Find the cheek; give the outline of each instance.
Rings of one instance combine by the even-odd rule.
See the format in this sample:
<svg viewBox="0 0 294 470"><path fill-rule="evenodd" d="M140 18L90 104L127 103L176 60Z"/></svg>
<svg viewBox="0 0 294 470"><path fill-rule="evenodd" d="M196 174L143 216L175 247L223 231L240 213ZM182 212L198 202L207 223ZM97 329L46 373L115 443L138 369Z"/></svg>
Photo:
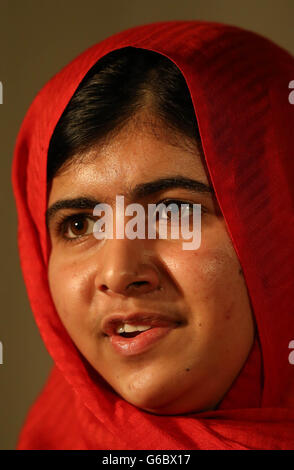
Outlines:
<svg viewBox="0 0 294 470"><path fill-rule="evenodd" d="M239 260L230 241L219 237L220 242L203 245L199 250L187 252L179 250L167 261L171 274L178 286L179 291L186 306L195 328L201 328L202 334L205 336L221 332L228 327L232 328L242 315L246 317L249 312L248 295L244 278L240 274L240 265Z"/></svg>
<svg viewBox="0 0 294 470"><path fill-rule="evenodd" d="M85 272L80 264L75 262L65 262L59 257L55 257L54 255L50 257L48 268L48 278L51 295L57 311L63 322L67 324L71 321L77 321L82 311L81 307L86 301L86 279Z"/></svg>
<svg viewBox="0 0 294 470"><path fill-rule="evenodd" d="M230 288L240 282L240 265L237 256L225 247L206 248L193 252L180 251L173 254L173 258L165 261L174 277L178 282L180 287L185 294L201 296L205 297L213 292Z"/></svg>
<svg viewBox="0 0 294 470"><path fill-rule="evenodd" d="M225 249L211 249L204 252L199 263L198 269L200 282L204 283L205 287L208 289L213 288L216 284L222 286L228 286L236 281L239 269L239 265L238 261L229 256ZM194 263L197 264L197 258Z"/></svg>

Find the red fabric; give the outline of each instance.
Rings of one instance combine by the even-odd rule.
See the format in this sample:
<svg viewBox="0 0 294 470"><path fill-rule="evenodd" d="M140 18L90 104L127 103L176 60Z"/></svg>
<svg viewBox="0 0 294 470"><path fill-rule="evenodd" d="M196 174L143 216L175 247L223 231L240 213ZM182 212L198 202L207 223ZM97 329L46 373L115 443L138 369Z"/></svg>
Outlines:
<svg viewBox="0 0 294 470"><path fill-rule="evenodd" d="M136 27L115 35L88 49L50 80L35 98L23 122L16 143L12 172L12 181L18 213L18 237L21 265L31 306L42 337L55 364L47 383L28 415L18 443L18 449L294 449L294 366L289 363L289 343L294 337L293 281L294 277L294 222L293 218L294 176L293 142L294 108L288 101L288 84L294 77L294 61L292 56L263 37L235 27L199 21L169 21ZM246 364L218 408L214 411L176 416L157 416L139 409L120 398L91 367L77 350L59 319L50 295L47 278L47 267L50 245L45 223L46 199L46 162L48 145L55 126L68 102L87 71L106 53L126 46L132 46L156 51L169 57L182 71L190 90L200 130L206 161L215 192L243 270L255 316L258 334Z"/></svg>

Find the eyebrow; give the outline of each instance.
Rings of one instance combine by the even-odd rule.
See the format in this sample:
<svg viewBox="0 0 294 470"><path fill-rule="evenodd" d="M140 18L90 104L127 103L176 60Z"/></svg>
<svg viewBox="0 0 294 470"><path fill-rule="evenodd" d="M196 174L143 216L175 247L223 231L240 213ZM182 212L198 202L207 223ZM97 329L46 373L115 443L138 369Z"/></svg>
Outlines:
<svg viewBox="0 0 294 470"><path fill-rule="evenodd" d="M138 199L143 198L158 192L172 188L182 188L187 189L195 193L201 193L214 194L213 188L202 182L182 176L173 176L175 177L160 178L150 182L137 184L131 191L130 196L134 199ZM57 212L63 209L93 209L96 205L102 203L94 198L81 196L73 199L61 199L52 204L46 211L46 223L48 227L51 220Z"/></svg>

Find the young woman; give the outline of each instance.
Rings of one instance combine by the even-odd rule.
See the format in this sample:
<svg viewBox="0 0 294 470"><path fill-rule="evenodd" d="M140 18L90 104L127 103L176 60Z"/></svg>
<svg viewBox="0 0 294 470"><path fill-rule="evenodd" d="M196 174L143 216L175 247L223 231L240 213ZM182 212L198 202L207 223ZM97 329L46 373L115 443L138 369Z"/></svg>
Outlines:
<svg viewBox="0 0 294 470"><path fill-rule="evenodd" d="M294 370L290 357L294 328L291 288L294 280L293 167L291 151L294 110L288 99L288 84L294 76L294 59L285 51L258 35L231 26L197 21L171 21L136 27L118 34L88 49L48 82L31 105L18 136L13 165L13 185L19 217L19 244L21 263L32 308L42 337L56 364L43 391L31 409L19 439L18 449L285 449L294 447ZM195 205L201 205L201 240L195 249L183 250L183 232L172 238L173 218L164 210L155 223L157 229L164 220L169 234L164 238L118 236L94 236L99 204L109 204L116 230L120 211L117 196L123 197L125 208L139 203L147 215L149 205L172 204L173 210L186 205L178 221L191 227ZM131 212L126 211L122 222L125 229Z"/></svg>

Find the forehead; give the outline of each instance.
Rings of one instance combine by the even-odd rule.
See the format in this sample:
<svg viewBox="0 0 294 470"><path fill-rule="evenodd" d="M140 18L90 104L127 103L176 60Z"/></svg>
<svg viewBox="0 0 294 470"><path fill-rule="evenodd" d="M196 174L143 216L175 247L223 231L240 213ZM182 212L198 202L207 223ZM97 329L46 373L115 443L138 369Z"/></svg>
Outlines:
<svg viewBox="0 0 294 470"><path fill-rule="evenodd" d="M174 133L166 129L160 130L151 126L140 127L128 126L115 136L102 143L97 143L88 150L76 156L69 165L62 170L53 180L51 187L50 197L74 193L77 189L87 191L98 188L105 192L125 193L137 184L152 180L156 178L169 177L180 174L184 176L202 181L209 185L209 177L202 152L200 147L185 136Z"/></svg>

